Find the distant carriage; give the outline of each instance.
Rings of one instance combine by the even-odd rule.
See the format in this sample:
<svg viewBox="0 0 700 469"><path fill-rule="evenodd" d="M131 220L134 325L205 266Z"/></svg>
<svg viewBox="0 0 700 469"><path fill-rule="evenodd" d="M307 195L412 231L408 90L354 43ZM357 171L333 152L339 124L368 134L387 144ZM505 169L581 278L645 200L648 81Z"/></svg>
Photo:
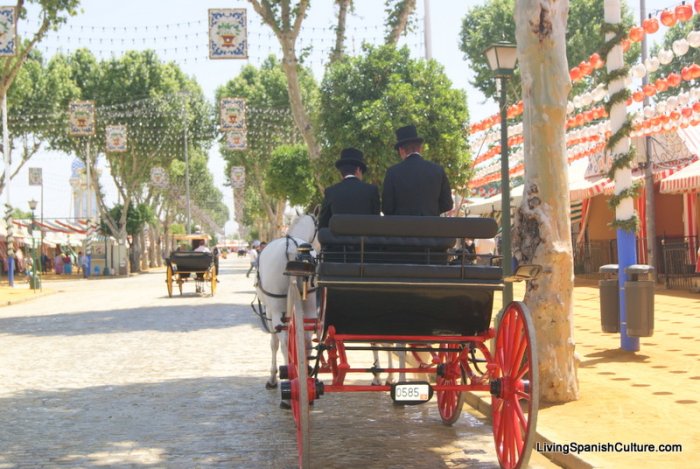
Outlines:
<svg viewBox="0 0 700 469"><path fill-rule="evenodd" d="M197 293L205 291L205 286L209 284L209 289L212 296L215 294L217 281L214 254L207 252L197 252L191 249L194 242L207 242L211 239L207 234L192 234L190 235L173 235L173 243L178 246L166 260L166 285L169 297L172 297L174 284L177 286L181 296L183 292L183 285L191 280L195 283L195 289Z"/></svg>
<svg viewBox="0 0 700 469"><path fill-rule="evenodd" d="M497 232L496 221L488 219L393 216L340 215L333 217L329 229L320 229L321 253L317 263L309 256L288 262L286 274L297 280L291 282L287 296L288 366L280 367L282 398L290 400L297 429L298 456L300 468L310 468L310 405L324 394L335 392L388 392L396 404L419 404L436 398L440 417L444 424L451 425L459 419L466 391L490 392L493 427L497 457L502 468L526 468L534 440L538 403L538 374L534 327L527 307L519 301L505 306L497 331L490 326L494 292L504 288L504 282L535 278L540 266L520 265L512 278L504 279L499 265L473 265L464 251L454 248L456 240L468 238L492 238ZM370 369L352 366L346 352L354 350L406 351L418 364L408 368ZM347 383L345 378L364 372L411 372L418 376L429 376L428 380L412 380L377 386ZM311 295L314 282L322 289L318 319L303 315L303 300ZM494 342L493 352L488 345L492 338Z"/></svg>

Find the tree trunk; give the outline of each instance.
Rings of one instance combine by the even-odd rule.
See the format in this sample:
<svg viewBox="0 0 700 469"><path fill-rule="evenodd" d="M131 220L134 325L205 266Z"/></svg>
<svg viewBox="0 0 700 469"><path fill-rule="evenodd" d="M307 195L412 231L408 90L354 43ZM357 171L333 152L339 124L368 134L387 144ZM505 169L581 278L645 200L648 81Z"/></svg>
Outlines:
<svg viewBox="0 0 700 469"><path fill-rule="evenodd" d="M339 8L338 15L338 19L336 29L336 40L334 48L331 54L330 61L335 62L344 56L344 47L347 13L349 8L352 4L352 0L337 0L336 2Z"/></svg>
<svg viewBox="0 0 700 469"><path fill-rule="evenodd" d="M516 214L514 254L519 262L543 265L543 271L539 278L530 282L524 299L532 313L537 335L540 372L540 397L547 402L566 402L578 399L578 385L573 334L573 261L570 228L570 207L568 187L568 166L566 157L565 128L567 98L571 86L568 70L565 39L569 0L517 0L515 10L517 48L522 80L524 108L523 123L525 174L525 188L523 201Z"/></svg>
<svg viewBox="0 0 700 469"><path fill-rule="evenodd" d="M297 69L298 62L294 48L296 38L286 34L282 38L283 60L283 67L287 80L287 85L291 109L294 121L302 136L305 142L309 152L309 158L313 161L317 160L320 156L320 149L313 130L311 121L305 107L304 107Z"/></svg>
<svg viewBox="0 0 700 469"><path fill-rule="evenodd" d="M416 5L416 0L402 0L395 8L395 10L387 21L391 29L386 39L386 43L391 45L396 46L400 37L406 29L408 23L408 19L415 9Z"/></svg>

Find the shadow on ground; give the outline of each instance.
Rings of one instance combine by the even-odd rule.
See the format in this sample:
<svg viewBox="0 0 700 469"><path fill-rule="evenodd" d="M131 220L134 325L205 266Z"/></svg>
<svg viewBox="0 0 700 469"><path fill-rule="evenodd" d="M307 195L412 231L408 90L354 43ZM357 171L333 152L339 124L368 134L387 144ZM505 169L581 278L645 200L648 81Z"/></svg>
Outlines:
<svg viewBox="0 0 700 469"><path fill-rule="evenodd" d="M119 386L103 386L57 392L31 390L9 398L0 399L0 448L0 467L29 467L45 464L67 467L213 467L275 469L296 467L296 433L291 414L278 408L279 391L263 391L260 379L232 376L216 378L187 379ZM315 405L312 415L312 454L314 466L332 469L429 467L434 468L497 468L490 426L467 413L454 427L445 427L440 422L434 402L424 406L396 408L384 393L367 395L331 395L322 397ZM449 453L449 464L442 458Z"/></svg>

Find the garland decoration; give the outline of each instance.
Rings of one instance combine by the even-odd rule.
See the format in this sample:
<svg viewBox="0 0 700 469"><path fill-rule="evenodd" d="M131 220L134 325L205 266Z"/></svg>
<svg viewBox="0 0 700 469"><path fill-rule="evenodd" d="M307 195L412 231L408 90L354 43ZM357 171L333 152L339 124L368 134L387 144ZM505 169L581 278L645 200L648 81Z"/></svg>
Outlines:
<svg viewBox="0 0 700 469"><path fill-rule="evenodd" d="M598 53L607 59L608 55L616 45L620 45L626 34L625 26L621 23L615 24L605 23L600 27L603 35L610 33L614 35L600 47ZM617 144L625 138L629 138L633 128L632 117L628 114L624 123L616 132L609 137L605 147L606 151L611 153ZM622 168L630 168L634 155L634 150L631 146L628 151L624 153L613 154L611 167L608 173L609 179L614 179L615 172ZM622 200L628 197L633 197L639 192L639 184L635 183L630 187L612 196L608 205L614 210L619 206ZM625 87L610 96L608 102L604 105L608 115L612 107L617 104L624 103L630 98L631 92ZM627 231L637 232L639 224L638 216L634 213L630 218L623 220L616 219L610 226ZM609 89L612 82L622 79L628 75L630 67L623 65L622 67L605 74L602 78L605 87Z"/></svg>

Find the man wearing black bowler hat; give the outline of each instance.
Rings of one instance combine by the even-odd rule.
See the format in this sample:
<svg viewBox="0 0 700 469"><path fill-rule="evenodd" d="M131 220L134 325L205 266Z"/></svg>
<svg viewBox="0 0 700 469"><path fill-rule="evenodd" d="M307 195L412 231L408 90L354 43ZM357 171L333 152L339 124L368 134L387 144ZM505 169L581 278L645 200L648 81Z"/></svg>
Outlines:
<svg viewBox="0 0 700 469"><path fill-rule="evenodd" d="M419 137L415 126L410 125L397 129L396 134L397 141L395 147L402 161L387 170L384 181L382 199L382 210L385 215L408 215L437 216L452 209L453 203L449 181L443 168L437 164L426 160L419 154L422 150L423 139Z"/></svg>
<svg viewBox="0 0 700 469"><path fill-rule="evenodd" d="M363 182L362 178L367 169L363 159L363 152L354 148L342 149L340 158L335 164L344 179L340 182L325 189L319 221L319 228L328 227L330 219L334 214L380 214L380 200L377 186Z"/></svg>

